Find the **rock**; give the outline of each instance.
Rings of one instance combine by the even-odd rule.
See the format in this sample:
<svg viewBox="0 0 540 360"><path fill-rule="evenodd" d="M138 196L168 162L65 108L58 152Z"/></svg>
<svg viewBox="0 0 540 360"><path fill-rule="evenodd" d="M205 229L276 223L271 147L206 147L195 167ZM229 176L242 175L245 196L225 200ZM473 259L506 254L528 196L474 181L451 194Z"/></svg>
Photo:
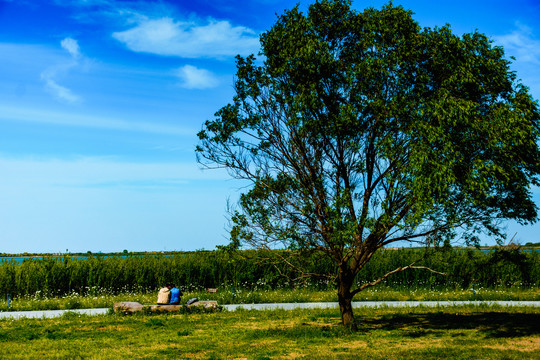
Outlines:
<svg viewBox="0 0 540 360"><path fill-rule="evenodd" d="M113 304L113 311L118 312L131 313L141 311L148 309L152 312L160 311L161 312L171 312L178 311L185 305L143 305L137 302L118 302ZM218 304L217 301L199 301L191 305L187 305L188 308L195 307L213 308L217 308Z"/></svg>

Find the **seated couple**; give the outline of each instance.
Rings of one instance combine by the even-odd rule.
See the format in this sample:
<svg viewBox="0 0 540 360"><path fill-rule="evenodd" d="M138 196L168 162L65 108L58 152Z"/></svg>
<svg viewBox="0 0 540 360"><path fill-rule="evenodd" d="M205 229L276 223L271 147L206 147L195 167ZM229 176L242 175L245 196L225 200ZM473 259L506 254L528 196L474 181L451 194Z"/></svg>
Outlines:
<svg viewBox="0 0 540 360"><path fill-rule="evenodd" d="M168 284L168 285L159 290L157 304L160 305L178 305L180 302L180 298L183 294L182 293L177 286L172 284Z"/></svg>

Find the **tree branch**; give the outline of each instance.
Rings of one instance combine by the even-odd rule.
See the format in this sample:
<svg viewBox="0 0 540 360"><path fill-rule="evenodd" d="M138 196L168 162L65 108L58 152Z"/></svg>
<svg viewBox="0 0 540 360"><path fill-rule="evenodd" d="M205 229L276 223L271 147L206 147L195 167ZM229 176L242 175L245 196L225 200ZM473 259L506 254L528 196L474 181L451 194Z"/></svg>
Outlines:
<svg viewBox="0 0 540 360"><path fill-rule="evenodd" d="M352 296L353 296L360 292L368 287L375 286L377 285L392 275L409 269L424 269L437 274L445 276L448 276L448 274L440 272L424 266L413 266L418 261L416 261L405 267L400 267L384 275L378 279L372 282L366 283L351 292Z"/></svg>

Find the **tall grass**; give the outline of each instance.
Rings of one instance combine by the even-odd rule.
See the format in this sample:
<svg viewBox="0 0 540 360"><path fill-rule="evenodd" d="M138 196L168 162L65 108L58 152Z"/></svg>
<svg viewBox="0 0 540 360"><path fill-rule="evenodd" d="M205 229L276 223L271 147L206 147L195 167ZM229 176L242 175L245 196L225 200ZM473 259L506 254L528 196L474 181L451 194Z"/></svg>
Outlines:
<svg viewBox="0 0 540 360"><path fill-rule="evenodd" d="M14 296L54 297L65 296L73 293L88 296L96 296L104 292L108 294L143 293L151 292L166 283L174 282L181 286L185 292L193 292L207 288L228 289L232 293L247 289L251 290L288 289L304 286L317 290L333 289L334 284L330 281L322 281L314 279L291 281L300 275L288 267L277 262L277 252L271 253L250 250L237 253L229 253L222 251L202 251L174 254L169 256L157 255L136 255L120 257L89 256L83 259L75 259L68 256L27 259L22 262L6 261L0 263L0 296L5 299L8 292ZM417 264L449 274L444 276L421 270L405 271L392 276L383 285L396 289L426 288L431 289L455 289L517 287L537 287L540 283L540 254L535 251L524 251L517 249L499 249L488 252L470 249L449 249L434 253ZM423 255L422 250L410 249L380 250L358 275L358 283L374 280L397 267L409 264ZM309 272L333 272L335 265L327 259L309 256L301 260Z"/></svg>

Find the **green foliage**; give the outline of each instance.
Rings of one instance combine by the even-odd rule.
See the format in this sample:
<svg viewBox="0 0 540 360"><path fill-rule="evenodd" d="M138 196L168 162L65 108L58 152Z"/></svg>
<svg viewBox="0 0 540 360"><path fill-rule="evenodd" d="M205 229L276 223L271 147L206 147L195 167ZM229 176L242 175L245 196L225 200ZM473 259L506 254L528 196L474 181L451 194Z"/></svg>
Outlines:
<svg viewBox="0 0 540 360"><path fill-rule="evenodd" d="M220 303L258 302L261 290L275 290L307 287L313 290L335 289L336 282L312 278L300 278L301 274L282 264L280 260L288 251L278 250L271 252L250 250L231 253L220 251L204 251L165 256L106 257L98 259L91 257L75 260L60 258L28 259L22 262L8 261L0 263L0 296L5 300L8 292L16 297L29 296L43 300L56 297L64 297L62 308L75 309L86 306L78 295L92 297L125 293L153 293L163 284L171 282L178 283L185 294L183 300L187 299L187 292L192 297L217 299ZM433 253L417 264L446 272L448 277L421 270L401 272L388 279L381 284L394 288L436 288L467 289L473 286L487 288L520 286L527 287L540 287L540 252L514 248L496 248L491 250L461 249L444 249ZM369 282L398 267L412 262L423 256L424 250L402 248L398 250L389 249L377 252L357 276L356 281L358 285ZM312 273L324 271L335 272L334 263L315 254L299 259L297 265ZM50 299L42 305L54 309L61 307L56 300ZM219 288L218 294L207 294L205 288ZM306 299L296 301L308 301L310 295L306 293ZM103 303L100 307L109 307L109 303ZM129 301L143 301L134 297Z"/></svg>
<svg viewBox="0 0 540 360"><path fill-rule="evenodd" d="M356 277L380 248L399 241L413 241L438 245L455 238L458 233L466 234L467 243L478 243L477 234L486 233L502 241L505 236L500 226L501 219L513 219L522 224L537 221L537 205L532 201L531 185L540 185L540 112L537 104L512 71L502 49L480 32L455 36L449 26L422 29L412 18L412 12L390 3L379 9L368 8L362 12L352 11L349 0L321 0L312 4L306 14L300 13L298 5L282 14L271 28L260 37L262 63L253 56L237 57L237 76L233 101L219 110L198 135L200 142L196 149L199 161L207 167L227 168L232 176L250 184L232 215L231 248L238 248L243 242L254 248L287 248L304 257L316 251L332 260L337 270L338 292L346 324L352 322L351 300L362 288L353 288ZM336 277L336 271L319 272L320 276ZM401 271L408 264L400 263L392 270Z"/></svg>
<svg viewBox="0 0 540 360"><path fill-rule="evenodd" d="M504 58L504 51L484 35L476 32L457 37L448 26L422 29L412 18L412 12L390 3L379 10L369 8L361 13L351 10L349 0L324 0L311 5L307 14L300 13L298 7L286 11L261 38L263 63L256 62L255 56L237 57L236 95L231 103L217 112L215 120L207 121L199 134L200 143L197 150L200 162L209 167L228 167L232 176L249 181L253 186L240 198L239 209L233 215L232 243L236 248L241 241L257 246L283 242L296 249L309 249L324 252L338 261L348 262L354 275L364 264L361 258L394 241L422 238L434 242L454 237L456 228L468 228L471 242L480 230L503 238L497 220L511 218L526 224L537 219L536 207L531 197L530 185L538 184L540 169L538 106L510 69L510 62Z"/></svg>

